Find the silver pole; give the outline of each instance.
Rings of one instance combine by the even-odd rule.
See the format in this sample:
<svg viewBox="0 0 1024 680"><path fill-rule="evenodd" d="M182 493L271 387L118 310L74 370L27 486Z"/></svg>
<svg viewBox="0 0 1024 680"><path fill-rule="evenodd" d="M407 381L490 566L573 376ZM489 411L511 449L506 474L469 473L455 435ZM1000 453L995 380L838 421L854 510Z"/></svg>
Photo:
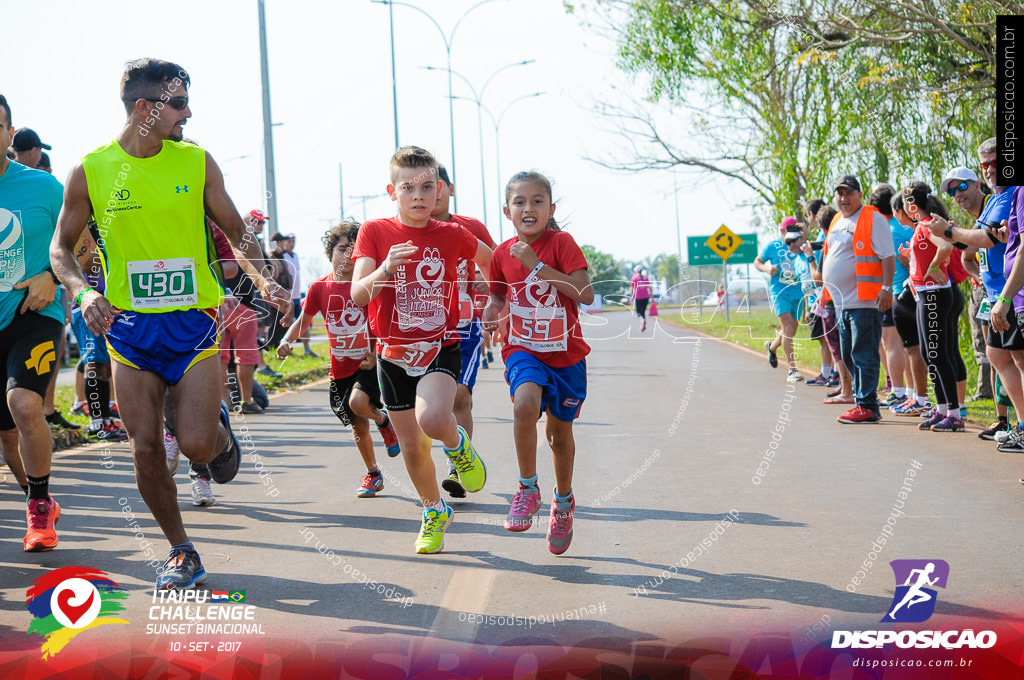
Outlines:
<svg viewBox="0 0 1024 680"><path fill-rule="evenodd" d="M393 4L388 2L389 15L390 37L391 61L393 96L394 145L395 149L399 148L399 133L398 122L397 99L397 86L395 56L394 45L393 10Z"/></svg>
<svg viewBox="0 0 1024 680"><path fill-rule="evenodd" d="M266 31L266 24L263 0L257 0L259 25L260 57L262 92L265 178L265 197L267 201L268 216L273 229L280 231L276 206L276 190L272 134L272 121L270 100L269 77ZM269 249L270 229L264 231L265 246Z"/></svg>
<svg viewBox="0 0 1024 680"><path fill-rule="evenodd" d="M342 163L339 162L339 186L340 208L340 220L344 221L345 217L344 204L343 181Z"/></svg>

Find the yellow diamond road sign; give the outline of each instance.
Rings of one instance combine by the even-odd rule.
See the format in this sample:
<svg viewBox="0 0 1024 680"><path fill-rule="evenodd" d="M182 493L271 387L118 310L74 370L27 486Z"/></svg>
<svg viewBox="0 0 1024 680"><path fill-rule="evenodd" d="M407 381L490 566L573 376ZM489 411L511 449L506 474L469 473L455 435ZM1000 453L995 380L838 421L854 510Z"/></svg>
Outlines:
<svg viewBox="0 0 1024 680"><path fill-rule="evenodd" d="M728 259L742 243L742 239L730 230L723 224L706 242L707 246L720 257L724 260Z"/></svg>

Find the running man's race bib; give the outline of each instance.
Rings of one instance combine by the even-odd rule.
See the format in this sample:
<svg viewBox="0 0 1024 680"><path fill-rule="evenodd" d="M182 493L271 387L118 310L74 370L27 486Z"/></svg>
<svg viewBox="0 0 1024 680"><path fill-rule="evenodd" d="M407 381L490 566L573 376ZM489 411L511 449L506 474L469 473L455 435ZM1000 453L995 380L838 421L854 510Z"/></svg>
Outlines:
<svg viewBox="0 0 1024 680"><path fill-rule="evenodd" d="M401 344L382 344L381 358L402 367L409 376L416 377L423 375L437 356L440 350L441 344L440 340Z"/></svg>
<svg viewBox="0 0 1024 680"><path fill-rule="evenodd" d="M793 284L798 283L799 278L792 263L790 262L785 262L781 264L780 281L787 284Z"/></svg>
<svg viewBox="0 0 1024 680"><path fill-rule="evenodd" d="M165 260L131 261L127 263L127 269L131 309L141 309L167 307L188 307L198 303L195 266L195 260L191 258L174 258Z"/></svg>

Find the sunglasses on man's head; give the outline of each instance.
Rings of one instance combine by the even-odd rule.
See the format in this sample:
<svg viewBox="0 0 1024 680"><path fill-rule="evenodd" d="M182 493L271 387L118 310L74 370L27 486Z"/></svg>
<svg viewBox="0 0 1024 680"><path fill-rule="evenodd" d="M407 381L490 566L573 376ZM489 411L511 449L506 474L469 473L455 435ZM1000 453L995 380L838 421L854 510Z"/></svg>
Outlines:
<svg viewBox="0 0 1024 680"><path fill-rule="evenodd" d="M947 192L950 197L954 197L958 192L966 191L971 183L967 181L962 181L955 185L950 186L947 190Z"/></svg>
<svg viewBox="0 0 1024 680"><path fill-rule="evenodd" d="M142 97L141 99L151 102L158 102L163 101L172 108L179 111L183 110L188 106L189 102L188 97L179 96L167 99Z"/></svg>
<svg viewBox="0 0 1024 680"><path fill-rule="evenodd" d="M984 162L980 163L981 169L986 170L990 168L988 167L995 167L996 165L996 161L994 160L990 162Z"/></svg>

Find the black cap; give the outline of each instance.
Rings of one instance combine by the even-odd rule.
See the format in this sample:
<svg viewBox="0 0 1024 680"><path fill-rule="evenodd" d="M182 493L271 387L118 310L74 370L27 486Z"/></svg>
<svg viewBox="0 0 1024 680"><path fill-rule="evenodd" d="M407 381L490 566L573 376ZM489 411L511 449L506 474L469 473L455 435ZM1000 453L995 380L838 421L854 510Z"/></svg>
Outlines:
<svg viewBox="0 0 1024 680"><path fill-rule="evenodd" d="M834 184L834 189L844 187L854 191L862 191L859 182L855 176L849 174L838 177Z"/></svg>
<svg viewBox="0 0 1024 680"><path fill-rule="evenodd" d="M272 241L280 241L290 239L294 239L296 235L289 233L290 234L275 233L271 238Z"/></svg>
<svg viewBox="0 0 1024 680"><path fill-rule="evenodd" d="M26 128L22 128L17 131L14 137L12 146L16 152L23 152L38 147L48 150L52 150L51 146L42 142L37 134L33 130Z"/></svg>

